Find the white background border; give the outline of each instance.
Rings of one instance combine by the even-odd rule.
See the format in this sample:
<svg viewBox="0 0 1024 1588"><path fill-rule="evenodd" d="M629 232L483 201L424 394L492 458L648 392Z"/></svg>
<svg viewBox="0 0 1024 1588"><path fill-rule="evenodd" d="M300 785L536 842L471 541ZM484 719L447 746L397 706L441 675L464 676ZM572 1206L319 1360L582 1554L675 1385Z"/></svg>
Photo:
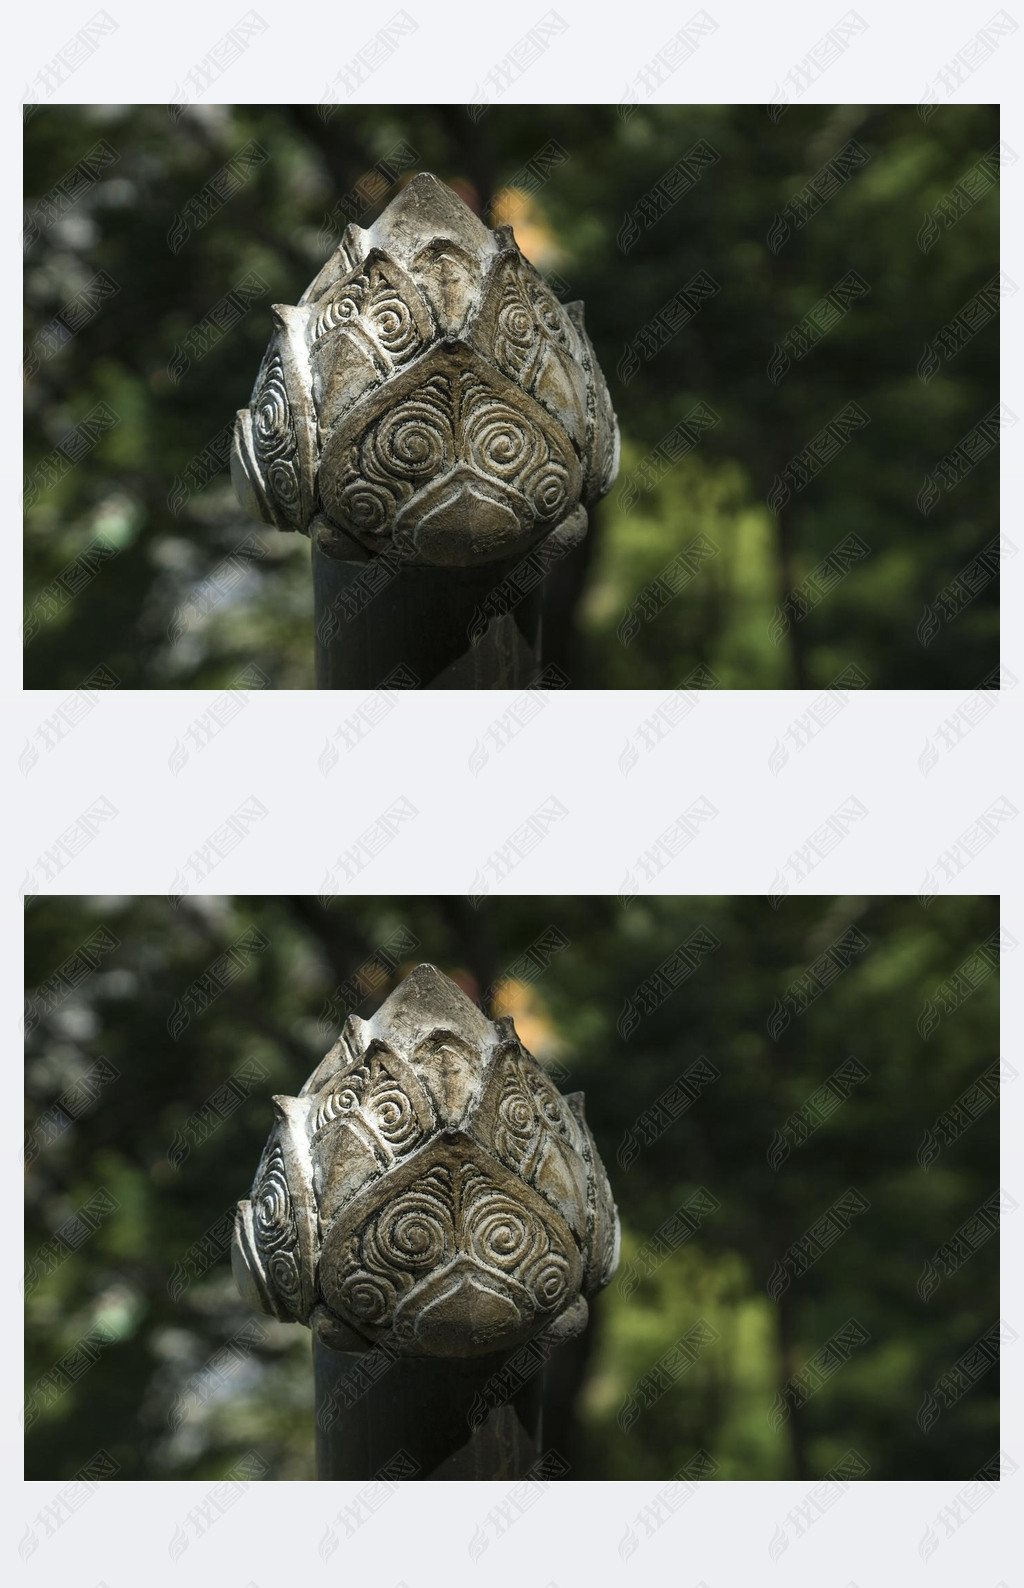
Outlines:
<svg viewBox="0 0 1024 1588"><path fill-rule="evenodd" d="M663 696L633 692L560 694L475 775L469 758L512 697L441 694L405 698L324 777L318 758L340 722L360 709L363 695L263 694L176 776L168 763L206 693L112 693L25 777L16 768L21 748L66 692L21 693L19 577L4 590L5 766L4 997L15 1052L19 1040L21 891L171 893L189 857L241 802L255 794L268 811L201 886L204 892L322 892L332 863L399 796L418 811L340 892L474 891L494 854L551 795L567 813L501 884L493 867L492 891L617 893L668 824L701 796L718 812L641 892L777 892L792 855L852 795L868 812L793 891L1002 892L1004 924L1021 938L1020 824L1012 821L953 878L943 878L939 857L1001 796L1020 806L1021 689L1011 690L966 740L923 773L918 758L970 690L864 694L778 772L768 761L810 696L742 691L710 696L624 776L618 761ZM422 1585L497 1582L569 1588L580 1580L628 1582L651 1572L685 1588L728 1588L773 1580L809 1588L1020 1583L1018 1473L952 1534L936 1519L962 1483L857 1484L774 1564L768 1542L810 1486L791 1483L708 1484L624 1563L617 1546L660 1484L556 1485L474 1564L467 1543L504 1486L405 1486L324 1563L317 1551L326 1526L359 1485L254 1487L174 1564L167 1545L205 1484L107 1484L22 1563L17 1546L58 1484L20 1484L20 1301L14 1264L7 1265L3 1550L23 1581L114 1588L195 1580L225 1588L270 1588L298 1577ZM855 7L869 27L801 101L913 102L1000 7L864 0ZM248 7L183 0L171 9L109 1L118 28L48 102L171 101L177 84ZM352 102L470 101L491 68L550 7L488 8L408 0L418 27ZM569 27L501 102L620 101L631 78L700 7L637 4L612 8L557 0ZM786 73L848 8L710 3L718 29L654 100L770 103ZM225 75L214 97L230 102L320 101L328 82L392 12L260 3L269 30ZM12 303L20 297L18 105L38 73L95 12L90 3L18 8L6 53L10 242L2 257ZM947 102L1004 101L1003 138L1020 150L1024 25ZM54 879L40 859L98 796L119 811ZM1003 176L1003 268L1021 280L1021 163ZM1003 305L1003 399L1020 414L1020 294ZM1020 558L1005 566L1003 664L1021 678ZM1011 431L1001 459L1004 532L1017 539L1022 494L1019 431ZM1006 1352L1002 1449L1022 1463L1020 1356ZM1003 1317L1021 1329L1020 1231L1011 1219L1004 1233ZM1003 1053L1016 1063L1021 1025L1020 992L1005 981ZM13 454L20 431L11 345L3 442ZM4 1174L20 1178L18 1109L5 1132ZM1002 1105L1007 1138L1024 1101L1011 1086ZM1004 1158L1000 1183L1020 1199L1016 1159ZM940 1544L926 1559L918 1548L931 1528Z"/></svg>

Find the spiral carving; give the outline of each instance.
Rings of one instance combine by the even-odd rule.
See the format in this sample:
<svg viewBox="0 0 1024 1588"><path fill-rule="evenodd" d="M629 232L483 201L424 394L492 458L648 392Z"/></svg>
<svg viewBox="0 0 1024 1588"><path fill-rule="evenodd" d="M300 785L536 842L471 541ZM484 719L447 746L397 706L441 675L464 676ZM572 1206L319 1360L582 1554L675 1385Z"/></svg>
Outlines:
<svg viewBox="0 0 1024 1588"><path fill-rule="evenodd" d="M532 1295L539 1311L557 1311L567 1299L571 1276L569 1264L565 1255L552 1246L527 1265L521 1276L522 1282Z"/></svg>
<svg viewBox="0 0 1024 1588"><path fill-rule="evenodd" d="M449 1215L444 1208L413 1196L397 1200L391 1207L379 1231L389 1259L397 1265L409 1269L432 1268L444 1258L452 1244L452 1227Z"/></svg>
<svg viewBox="0 0 1024 1588"><path fill-rule="evenodd" d="M520 381L528 379L534 370L541 351L542 333L533 302L528 294L523 276L519 271L510 269L505 272L493 324L493 352L497 365Z"/></svg>
<svg viewBox="0 0 1024 1588"><path fill-rule="evenodd" d="M268 1274L271 1282L279 1296L294 1314L300 1311L302 1299L302 1288L299 1268L295 1252L289 1249L281 1249L273 1253L268 1262Z"/></svg>
<svg viewBox="0 0 1024 1588"><path fill-rule="evenodd" d="M311 328L311 337L314 344L339 326L348 324L358 319L364 295L363 289L356 283L346 288L344 292L326 300L316 317Z"/></svg>
<svg viewBox="0 0 1024 1588"><path fill-rule="evenodd" d="M380 485L361 479L354 479L343 488L338 499L338 513L342 521L357 531L376 533L385 528L393 515L397 500L396 496Z"/></svg>
<svg viewBox="0 0 1024 1588"><path fill-rule="evenodd" d="M472 369L463 369L456 382L448 375L436 373L368 425L328 497L328 507L351 533L380 537L388 531L400 506L423 487L443 478L457 464L466 465L482 478L509 487L518 514L526 525L555 523L569 510L578 468L561 448L553 428L546 432L523 410L497 397L488 382Z"/></svg>
<svg viewBox="0 0 1024 1588"><path fill-rule="evenodd" d="M464 443L466 457L484 474L506 480L515 480L541 449L541 438L536 428L530 425L518 411L498 400L478 407L465 424Z"/></svg>
<svg viewBox="0 0 1024 1588"><path fill-rule="evenodd" d="M360 1119L396 1157L411 1150L422 1137L423 1127L412 1098L387 1067L386 1058L378 1053L367 1062L348 1070L342 1083L336 1083L320 1100L312 1117L312 1130L315 1137L337 1118Z"/></svg>
<svg viewBox="0 0 1024 1588"><path fill-rule="evenodd" d="M559 455L552 435L546 434L522 412L492 396L481 382L468 375L463 380L461 393L463 450L467 460L485 476L505 480L520 492L539 521L547 523L558 520L568 509L571 485L567 454Z"/></svg>
<svg viewBox="0 0 1024 1588"><path fill-rule="evenodd" d="M334 331L359 324L371 335L394 364L401 364L422 345L422 339L412 307L379 269L375 268L369 274L362 273L347 282L320 305L311 326L311 343L315 347Z"/></svg>
<svg viewBox="0 0 1024 1588"><path fill-rule="evenodd" d="M386 293L373 301L369 311L370 323L379 343L396 360L418 344L420 339L412 313L408 305L397 293Z"/></svg>
<svg viewBox="0 0 1024 1588"><path fill-rule="evenodd" d="M531 1080L530 1089L536 1105L543 1119L562 1139L576 1143L576 1133L571 1124L571 1117L563 1102L546 1077L538 1076Z"/></svg>
<svg viewBox="0 0 1024 1588"><path fill-rule="evenodd" d="M424 1179L423 1183L390 1201L366 1229L361 1244L362 1258L368 1267L387 1274L393 1270L412 1271L434 1266L453 1250L455 1245L454 1210L451 1176L447 1170L438 1168Z"/></svg>
<svg viewBox="0 0 1024 1588"><path fill-rule="evenodd" d="M536 319L529 305L510 283L506 291L506 298L498 314L498 324L496 342L496 352L501 360L518 370L522 367L530 350L536 345L538 338Z"/></svg>
<svg viewBox="0 0 1024 1588"><path fill-rule="evenodd" d="M567 470L554 458L549 457L526 477L523 483L523 490L540 520L544 522L557 521L563 514L569 498L569 478Z"/></svg>
<svg viewBox="0 0 1024 1588"><path fill-rule="evenodd" d="M275 307L276 327L247 409L238 413L231 472L244 508L264 522L312 535L323 554L360 560L392 552L417 565L476 566L526 552L547 535L573 544L586 526L586 506L610 488L617 470L618 434L611 403L576 305L563 306L520 252L508 228L492 233L444 186L424 173L410 180L369 228L351 227L297 305Z"/></svg>
<svg viewBox="0 0 1024 1588"><path fill-rule="evenodd" d="M301 514L301 485L298 464L298 450L284 369L280 355L275 353L266 363L252 410L252 435L256 461L262 473L269 496L287 521L292 522Z"/></svg>
<svg viewBox="0 0 1024 1588"><path fill-rule="evenodd" d="M269 1156L253 1202L254 1225L259 1242L267 1251L282 1246L293 1239L294 1228L286 1173L282 1151L279 1146L275 1146Z"/></svg>
<svg viewBox="0 0 1024 1588"><path fill-rule="evenodd" d="M513 1273L544 1240L544 1231L538 1219L509 1197L494 1193L477 1200L466 1218L466 1230L472 1251L482 1262Z"/></svg>
<svg viewBox="0 0 1024 1588"><path fill-rule="evenodd" d="M263 459L268 460L293 454L295 446L286 382L281 357L275 354L267 363L253 410L253 427L257 453Z"/></svg>
<svg viewBox="0 0 1024 1588"><path fill-rule="evenodd" d="M498 1105L494 1136L495 1147L501 1159L518 1168L522 1168L536 1140L538 1130L537 1113L533 1100L523 1084L517 1068L509 1068Z"/></svg>
<svg viewBox="0 0 1024 1588"><path fill-rule="evenodd" d="M318 1106L312 1122L312 1128L314 1135L327 1124L339 1117L351 1114L359 1108L359 1094L350 1086L345 1086L336 1091L329 1092Z"/></svg>
<svg viewBox="0 0 1024 1588"><path fill-rule="evenodd" d="M438 402L432 402L425 393L421 398L409 399L388 412L373 432L370 444L376 469L386 479L394 478L403 482L422 482L432 479L450 467L453 460L454 443L449 416Z"/></svg>
<svg viewBox="0 0 1024 1588"><path fill-rule="evenodd" d="M300 486L298 472L293 462L286 459L276 459L270 465L267 476L269 488L284 509L289 512L294 512L300 505Z"/></svg>
<svg viewBox="0 0 1024 1588"><path fill-rule="evenodd" d="M575 1333L587 1318L584 1297L609 1278L617 1257L615 1206L576 1098L565 1099L519 1042L510 1022L490 1023L454 984L426 965L413 972L370 1021L352 1021L297 1098L275 1099L278 1115L249 1200L240 1204L233 1257L247 1299L278 1318L308 1321L334 1349L361 1349L385 1340L398 1355L471 1356L511 1350L542 1330L553 1341Z"/></svg>
<svg viewBox="0 0 1024 1588"><path fill-rule="evenodd" d="M518 1086L507 1094L501 1103L500 1114L502 1123L512 1136L529 1143L536 1131L536 1119L534 1111L524 1091Z"/></svg>
<svg viewBox="0 0 1024 1588"><path fill-rule="evenodd" d="M396 1082L385 1077L367 1096L364 1107L380 1135L394 1148L400 1149L411 1144L420 1135L420 1127L409 1098Z"/></svg>
<svg viewBox="0 0 1024 1588"><path fill-rule="evenodd" d="M565 320L557 302L545 291L535 287L533 295L534 308L541 325L549 337L562 346L568 346L569 340L566 331Z"/></svg>
<svg viewBox="0 0 1024 1588"><path fill-rule="evenodd" d="M540 1212L509 1192L498 1189L481 1164L462 1161L456 1175L442 1165L434 1168L416 1185L393 1197L364 1227L344 1262L344 1276L337 1292L348 1314L366 1324L390 1324L397 1300L459 1256L470 1257L478 1269L513 1280L528 1293L537 1312L550 1313L565 1304L572 1278L572 1266L564 1243Z"/></svg>
<svg viewBox="0 0 1024 1588"><path fill-rule="evenodd" d="M392 1315L397 1295L394 1285L381 1275L371 1274L362 1269L356 1269L342 1280L338 1293L338 1303L341 1310L359 1323L372 1327L384 1324Z"/></svg>

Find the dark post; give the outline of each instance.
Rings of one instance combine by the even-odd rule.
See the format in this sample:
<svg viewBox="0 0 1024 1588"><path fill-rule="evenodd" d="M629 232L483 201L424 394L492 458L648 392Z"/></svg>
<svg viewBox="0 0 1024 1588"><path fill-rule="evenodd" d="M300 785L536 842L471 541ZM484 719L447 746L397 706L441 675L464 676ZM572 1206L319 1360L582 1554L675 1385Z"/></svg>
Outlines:
<svg viewBox="0 0 1024 1588"><path fill-rule="evenodd" d="M274 306L275 329L248 406L237 414L231 470L240 502L259 521L306 534L313 542L318 688L375 687L403 668L407 687L504 688L530 683L540 671L540 602L546 561L571 549L587 532L587 506L609 491L618 470L618 429L606 386L584 328L582 304L562 305L519 250L509 226L492 231L451 190L424 172L407 184L368 231L353 225L296 306Z"/></svg>
<svg viewBox="0 0 1024 1588"><path fill-rule="evenodd" d="M372 1379L360 1355L332 1350L314 1336L313 1349L315 1394L317 1475L319 1479L361 1479L379 1473L399 1450L412 1460L417 1480L489 1480L522 1478L541 1455L543 1368L523 1380L510 1366L507 1354L445 1359L392 1358L378 1379Z"/></svg>
<svg viewBox="0 0 1024 1588"><path fill-rule="evenodd" d="M367 574L378 565L359 565L324 555L314 541L312 549L317 688L322 689L393 687L449 689L521 688L533 682L540 672L542 582L519 597L513 582L517 563L488 563L479 568L396 567L384 588L376 595L367 588Z"/></svg>
<svg viewBox="0 0 1024 1588"><path fill-rule="evenodd" d="M252 1305L285 1321L305 1323L313 1332L318 1477L368 1479L382 1472L398 1477L445 1480L523 1477L540 1457L543 1368L551 1349L586 1327L589 1296L609 1281L618 1261L618 1218L608 1182L585 1120L582 1093L563 1097L518 1039L511 1019L490 1022L455 983L427 964L405 978L369 1021L350 1016L338 1041L295 1097L274 1097L276 1118L249 1198L238 1204L232 1260L241 1293Z"/></svg>

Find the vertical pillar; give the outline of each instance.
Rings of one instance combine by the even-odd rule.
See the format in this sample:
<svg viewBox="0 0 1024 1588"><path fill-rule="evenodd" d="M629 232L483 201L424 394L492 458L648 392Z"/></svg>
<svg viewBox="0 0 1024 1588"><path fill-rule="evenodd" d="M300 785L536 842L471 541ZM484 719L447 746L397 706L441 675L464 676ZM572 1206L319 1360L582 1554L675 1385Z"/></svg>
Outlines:
<svg viewBox="0 0 1024 1588"><path fill-rule="evenodd" d="M391 1358L379 1376L368 1375L362 1356L332 1349L313 1337L317 1475L319 1479L362 1479L385 1470L400 1452L415 1480L489 1480L522 1478L541 1455L543 1369L523 1380L509 1368L509 1356L500 1353L481 1357L440 1359Z"/></svg>
<svg viewBox="0 0 1024 1588"><path fill-rule="evenodd" d="M318 689L393 687L448 689L506 689L526 687L541 672L541 583L520 596L515 583L515 562L488 563L478 568L397 567L384 586L374 591L367 578L367 567L326 556L313 542L313 564L316 683Z"/></svg>

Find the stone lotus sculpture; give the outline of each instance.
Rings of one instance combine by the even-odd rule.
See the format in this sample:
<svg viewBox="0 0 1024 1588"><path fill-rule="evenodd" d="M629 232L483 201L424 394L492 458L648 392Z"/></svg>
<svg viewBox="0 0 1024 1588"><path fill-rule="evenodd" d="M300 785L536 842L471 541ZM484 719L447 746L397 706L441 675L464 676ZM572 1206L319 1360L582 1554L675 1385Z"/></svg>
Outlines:
<svg viewBox="0 0 1024 1588"><path fill-rule="evenodd" d="M295 1097L274 1097L276 1119L249 1199L238 1204L232 1260L240 1290L252 1305L281 1319L308 1324L329 1347L358 1352L384 1340L395 1355L426 1357L467 1357L508 1350L541 1333L554 1342L577 1334L587 1322L587 1296L607 1283L618 1264L618 1220L607 1179L584 1118L582 1094L563 1097L518 1039L511 1019L490 1022L454 983L430 965L421 965L402 982L371 1020L350 1017L338 1041Z"/></svg>
<svg viewBox="0 0 1024 1588"><path fill-rule="evenodd" d="M517 247L510 226L489 230L451 190L428 174L417 175L367 231L350 224L338 248L295 306L274 306L275 328L248 407L237 414L231 472L240 501L253 518L311 536L324 554L358 562L390 550L412 564L471 566L517 556L547 536L571 545L587 531L586 505L609 491L618 470L619 435L606 386L583 325L582 303L562 305Z"/></svg>

